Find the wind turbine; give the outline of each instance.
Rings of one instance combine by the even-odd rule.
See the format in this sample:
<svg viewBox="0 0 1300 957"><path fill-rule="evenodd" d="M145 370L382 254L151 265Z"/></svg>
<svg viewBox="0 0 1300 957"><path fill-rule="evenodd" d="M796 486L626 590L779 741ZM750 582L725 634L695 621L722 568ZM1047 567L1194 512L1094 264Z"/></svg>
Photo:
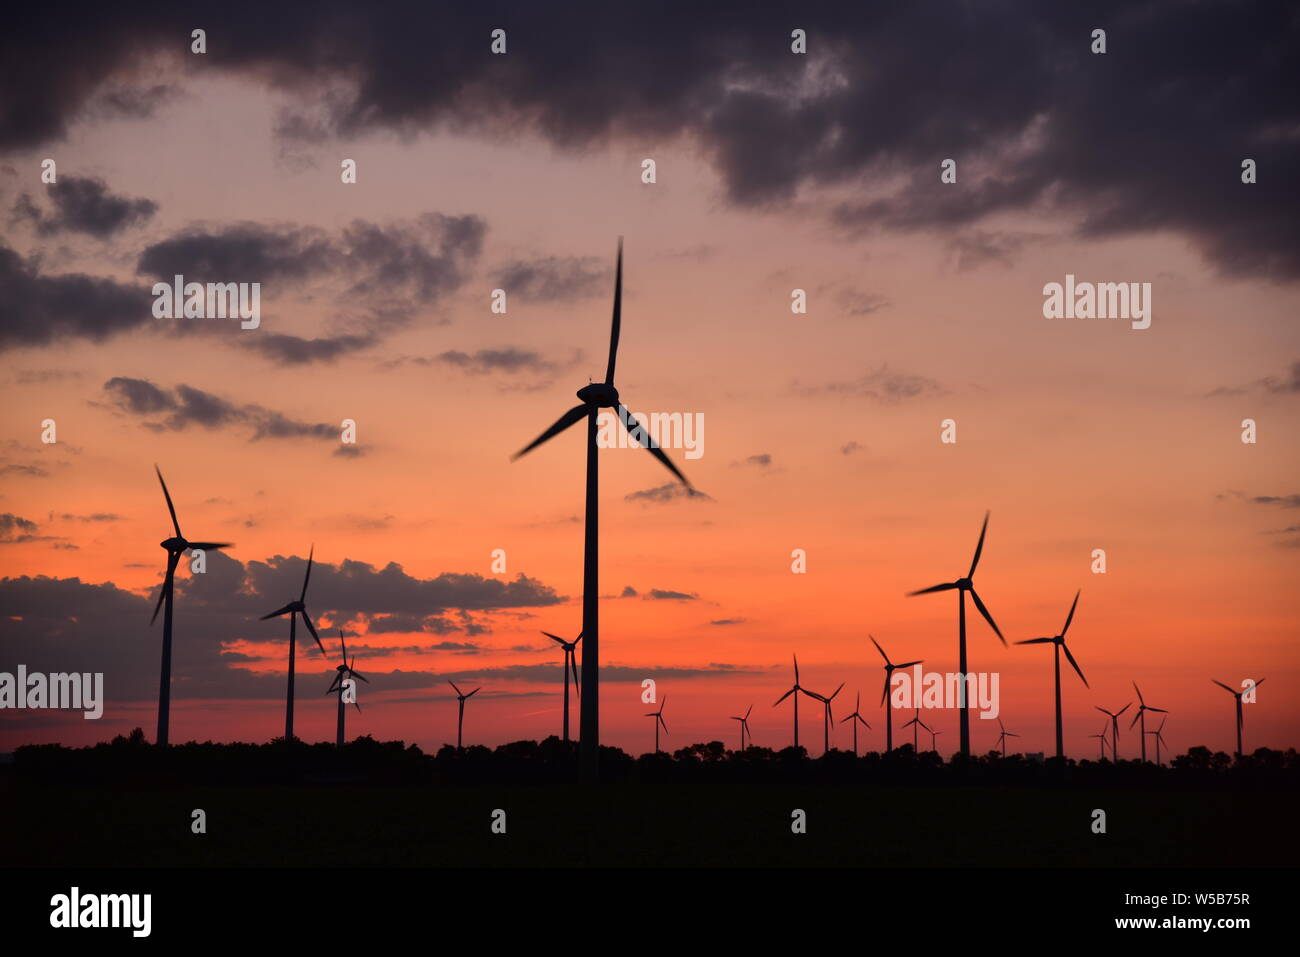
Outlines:
<svg viewBox="0 0 1300 957"><path fill-rule="evenodd" d="M959 683L961 700L959 718L960 740L960 752L965 757L969 757L969 703L965 692L967 671L966 648L966 626L965 597L968 591L976 607L1005 646L1006 641L975 589L972 580L982 552L989 516L987 511L970 568L966 576L955 581L911 592L911 596L951 590L959 590L959 670L962 677Z"/></svg>
<svg viewBox="0 0 1300 957"><path fill-rule="evenodd" d="M543 631L542 633L562 646L564 658L563 683L564 687L563 716L563 742L569 742L569 721L570 717L569 694L569 680L571 672L573 681L574 691L580 698L580 685L576 663L576 647L583 637L581 633L571 642L567 642L553 634Z"/></svg>
<svg viewBox="0 0 1300 957"><path fill-rule="evenodd" d="M356 678L369 683L367 678L353 669L355 655L349 663L343 632L340 628L339 633L341 645L343 663L337 666L335 676L331 685L326 694L337 693L338 697L336 747L343 748L345 741L345 721L344 682L349 678ZM353 703L357 710L361 710L359 705L354 696Z"/></svg>
<svg viewBox="0 0 1300 957"><path fill-rule="evenodd" d="M1146 762L1145 739L1146 735L1145 722L1145 712L1150 711L1164 713L1168 713L1163 709L1146 706L1136 682L1133 682L1139 698L1140 705L1138 711L1130 725L1130 729L1141 720L1141 761Z"/></svg>
<svg viewBox="0 0 1300 957"><path fill-rule="evenodd" d="M919 754L918 735L918 728L924 728L928 731L932 730L920 720L918 707L914 718L904 724L903 727L914 726L914 752Z"/></svg>
<svg viewBox="0 0 1300 957"><path fill-rule="evenodd" d="M1060 674L1060 655L1063 650L1069 662L1087 688L1088 682L1065 642L1065 636L1071 623L1079 600L1081 590L1076 592L1075 598L1061 632L1057 636L1036 638L1017 642L1019 644L1051 643L1054 647L1056 758L1063 758L1063 735Z"/></svg>
<svg viewBox="0 0 1300 957"><path fill-rule="evenodd" d="M458 720L457 749L462 751L462 739L463 719L465 708L465 702L471 697L478 692L482 688L477 688L467 694L462 693L452 680L447 682L455 689L458 699Z"/></svg>
<svg viewBox="0 0 1300 957"><path fill-rule="evenodd" d="M1167 720L1167 716L1161 720L1160 725L1153 731L1145 732L1154 736L1156 747L1156 762L1158 767L1162 766L1161 757L1161 746L1165 743L1162 734L1162 730Z"/></svg>
<svg viewBox="0 0 1300 957"><path fill-rule="evenodd" d="M1009 737L1017 737L1020 735L1006 730L1000 718L998 719L1000 729L999 742L1001 749L1003 758L1006 758L1006 739Z"/></svg>
<svg viewBox="0 0 1300 957"><path fill-rule="evenodd" d="M748 727L748 718L752 710L753 705L751 703L744 716L732 716L732 720L740 721L740 727L741 741L740 750L744 751L746 748L745 742L748 734L752 746L752 734L750 734Z"/></svg>
<svg viewBox="0 0 1300 957"><path fill-rule="evenodd" d="M174 591L174 575L182 553L192 549L206 551L231 547L233 543L190 542L185 539L180 528L173 503L159 468L154 466L161 485L174 529L175 535L159 543L168 553L167 566L164 582L151 619L151 626L156 619L160 608L165 608L164 617L157 731L157 746L165 748L168 744Z"/></svg>
<svg viewBox="0 0 1300 957"><path fill-rule="evenodd" d="M1099 706L1093 706L1099 711L1109 716L1111 720L1112 732L1112 761L1117 763L1117 744L1119 728L1118 719L1131 705L1131 701L1117 712L1112 712Z"/></svg>
<svg viewBox="0 0 1300 957"><path fill-rule="evenodd" d="M583 693L580 700L580 765L583 776L593 780L598 772L599 734L599 680L598 467L598 415L602 408L614 408L628 434L650 452L691 491L690 484L653 439L630 415L614 385L615 369L621 322L622 266L622 240L620 236L618 248L610 343L606 375L604 382L588 384L576 393L582 402L565 413L541 435L513 456L516 460L586 417L587 424L583 598L582 633L585 637L582 673Z"/></svg>
<svg viewBox="0 0 1300 957"><path fill-rule="evenodd" d="M859 723L870 731L871 727L860 714L860 693L858 693L855 702L855 709L853 713L847 717L841 720L841 723L850 722L853 732L853 752L856 758L858 751L858 727Z"/></svg>
<svg viewBox="0 0 1300 957"><path fill-rule="evenodd" d="M896 665L891 662L888 656L873 636L868 636L884 659L885 663L884 668L886 673L884 689L882 693L882 703L885 707L887 718L887 742L886 751L892 751L892 706L887 702L893 670L914 666L923 663L923 660L907 662Z"/></svg>
<svg viewBox="0 0 1300 957"><path fill-rule="evenodd" d="M1237 745L1236 756L1239 760L1243 755L1242 738L1242 733L1244 720L1243 715L1243 696L1245 692L1259 686L1265 679L1251 682L1251 688L1238 691L1219 681L1212 679L1213 683L1233 694L1236 700L1236 719Z"/></svg>
<svg viewBox="0 0 1300 957"><path fill-rule="evenodd" d="M799 674L797 656L793 656L795 679L793 686L773 704L773 708L789 697L794 694L794 747L799 747L798 697L799 692L814 697L812 693L801 687L799 683Z"/></svg>
<svg viewBox="0 0 1300 957"><path fill-rule="evenodd" d="M660 751L659 744L659 731L661 724L666 735L667 728L663 718L663 710L666 703L666 695L659 701L660 707L656 712L649 713L644 716L649 716L655 719L654 723L655 733L655 752L657 755Z"/></svg>
<svg viewBox="0 0 1300 957"><path fill-rule="evenodd" d="M327 654L305 607L305 598L312 569L314 554L314 544L310 551L300 598L260 618L266 620L288 614L290 623L289 636L289 653L285 735L285 742L293 742L293 730L295 667L296 637L296 618L300 615L316 642L323 656Z"/></svg>
<svg viewBox="0 0 1300 957"><path fill-rule="evenodd" d="M938 734L945 733L941 730L938 730L927 728L930 732L932 736L932 749L937 755L937 746L936 742Z"/></svg>
<svg viewBox="0 0 1300 957"><path fill-rule="evenodd" d="M1105 759L1104 748L1106 736L1104 724L1102 732L1089 735L1091 737L1099 739L1099 761Z"/></svg>
<svg viewBox="0 0 1300 957"><path fill-rule="evenodd" d="M841 684L831 696L827 697L814 692L807 692L808 695L822 702L824 706L824 753L829 752L829 732L833 723L832 708L831 703L844 686L843 681Z"/></svg>

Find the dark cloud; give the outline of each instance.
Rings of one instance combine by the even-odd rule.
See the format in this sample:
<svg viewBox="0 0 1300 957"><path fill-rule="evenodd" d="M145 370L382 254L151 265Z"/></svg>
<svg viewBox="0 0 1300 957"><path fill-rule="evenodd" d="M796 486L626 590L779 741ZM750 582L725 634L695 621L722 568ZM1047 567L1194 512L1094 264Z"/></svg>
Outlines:
<svg viewBox="0 0 1300 957"><path fill-rule="evenodd" d="M886 365L853 380L828 382L822 385L804 387L795 382L795 391L806 396L825 394L869 398L882 404L891 405L909 400L947 394L945 390L934 380L924 376L891 371Z"/></svg>
<svg viewBox="0 0 1300 957"><path fill-rule="evenodd" d="M84 338L98 342L118 333L134 329L152 321L152 300L147 289L122 285L110 280L79 274L42 275L32 260L25 261L15 252L0 243L0 349L27 346L42 346L63 338Z"/></svg>
<svg viewBox="0 0 1300 957"><path fill-rule="evenodd" d="M646 600L663 600L684 601L699 600L699 594L655 588L657 589L651 589L642 597Z"/></svg>
<svg viewBox="0 0 1300 957"><path fill-rule="evenodd" d="M65 175L45 188L54 211L44 214L26 193L14 205L15 218L30 220L42 236L66 232L79 232L104 240L120 231L146 222L159 208L155 202L142 198L132 199L110 193L107 184L101 179Z"/></svg>
<svg viewBox="0 0 1300 957"><path fill-rule="evenodd" d="M718 170L729 201L749 207L786 201L807 188L874 186L876 196L840 207L838 221L853 228L951 231L1013 210L1041 209L1084 238L1173 231L1188 238L1225 274L1292 280L1300 276L1300 218L1294 215L1300 170L1294 91L1300 84L1300 23L1289 0L1261 0L1247 9L1228 2L1142 4L986 3L756 4L733 0L626 5L580 0L563 11L522 0L455 10L414 3L358 6L337 0L277 7L233 0L204 12L209 35L223 37L222 55L205 57L205 70L244 74L297 97L298 128L321 140L379 129L404 134L452 127L508 137L531 131L566 149L581 150L612 139L663 142L679 134L692 138ZM38 7L7 23L0 40L0 148L23 149L58 138L98 92L159 53L181 58L195 16L185 4L155 9L87 3ZM509 27L509 56L486 55L489 31ZM809 55L791 55L788 36L794 22L809 32ZM1109 53L1092 55L1089 32L1100 23L1108 30ZM1258 184L1240 184L1240 161L1247 156L1259 162ZM939 184L939 160L958 159L958 184Z"/></svg>
<svg viewBox="0 0 1300 957"><path fill-rule="evenodd" d="M1033 242L1040 242L1045 238L1035 233L1008 231L991 231L971 229L948 240L947 247L955 260L956 268L960 271L968 271L993 262L1009 269L1023 248Z"/></svg>
<svg viewBox="0 0 1300 957"><path fill-rule="evenodd" d="M0 543L19 543L38 540L37 532L38 528L37 523L10 513L0 513Z"/></svg>
<svg viewBox="0 0 1300 957"><path fill-rule="evenodd" d="M298 282L339 265L340 252L321 230L303 227L275 227L241 222L213 232L195 227L147 247L139 256L136 273L151 279L169 282L178 274L197 282Z"/></svg>
<svg viewBox="0 0 1300 957"><path fill-rule="evenodd" d="M1278 506L1284 508L1300 508L1300 494L1289 494L1291 495L1276 496L1266 495L1252 497L1251 502L1257 504Z"/></svg>
<svg viewBox="0 0 1300 957"><path fill-rule="evenodd" d="M246 339L246 347L281 365L300 365L323 361L328 362L369 347L378 341L378 336L372 333L309 338L277 333L265 333Z"/></svg>
<svg viewBox="0 0 1300 957"><path fill-rule="evenodd" d="M741 461L733 462L731 467L735 468L752 467L762 469L768 469L772 464L772 456L768 453L752 454Z"/></svg>
<svg viewBox="0 0 1300 957"><path fill-rule="evenodd" d="M237 404L214 394L183 384L167 391L146 380L124 377L115 377L105 382L103 387L112 406L121 412L142 418L145 427L157 431L182 431L194 425L210 429L234 426L250 430L250 440L293 438L308 438L326 441L339 441L340 428L326 423L309 423L287 417L283 413L254 404Z"/></svg>
<svg viewBox="0 0 1300 957"><path fill-rule="evenodd" d="M49 473L44 467L21 464L6 464L0 467L0 474L18 474L27 475L35 477L48 477Z"/></svg>
<svg viewBox="0 0 1300 957"><path fill-rule="evenodd" d="M639 592L632 586L628 585L623 587L623 589L619 596L620 598L637 597Z"/></svg>
<svg viewBox="0 0 1300 957"><path fill-rule="evenodd" d="M748 620L744 618L726 618L713 620L708 623L713 626L727 626L745 623Z"/></svg>
<svg viewBox="0 0 1300 957"><path fill-rule="evenodd" d="M1300 360L1292 364L1287 372L1280 376L1272 375L1259 379L1247 386L1219 387L1208 394L1212 396L1228 396L1258 393L1280 395L1291 395L1300 394Z"/></svg>
<svg viewBox="0 0 1300 957"><path fill-rule="evenodd" d="M440 363L477 375L499 372L507 374L532 373L553 373L558 369L557 364L545 359L536 351L508 347L500 349L481 349L472 354L459 351L446 351L433 358Z"/></svg>
<svg viewBox="0 0 1300 957"><path fill-rule="evenodd" d="M645 504L666 504L681 500L714 501L712 497L705 493L678 483L670 483L665 485L632 492L624 496L625 501L634 502L641 502Z"/></svg>
<svg viewBox="0 0 1300 957"><path fill-rule="evenodd" d="M606 292L612 279L612 271L606 261L593 257L546 257L530 260L514 260L493 273L493 282L505 291L509 297L542 302L570 301Z"/></svg>

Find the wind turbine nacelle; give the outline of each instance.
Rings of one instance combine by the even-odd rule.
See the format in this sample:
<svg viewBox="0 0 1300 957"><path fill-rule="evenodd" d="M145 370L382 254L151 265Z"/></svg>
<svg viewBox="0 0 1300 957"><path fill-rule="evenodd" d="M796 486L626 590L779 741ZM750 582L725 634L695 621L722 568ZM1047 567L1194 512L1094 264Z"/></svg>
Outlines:
<svg viewBox="0 0 1300 957"><path fill-rule="evenodd" d="M616 407L619 403L619 393L615 387L606 383L591 383L576 392L576 394L584 403L598 407Z"/></svg>

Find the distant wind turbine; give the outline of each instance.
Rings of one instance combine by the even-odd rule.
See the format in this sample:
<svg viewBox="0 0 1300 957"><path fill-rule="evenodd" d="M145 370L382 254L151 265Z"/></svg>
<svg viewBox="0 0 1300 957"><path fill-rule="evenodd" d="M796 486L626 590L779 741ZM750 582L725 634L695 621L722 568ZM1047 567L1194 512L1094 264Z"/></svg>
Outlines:
<svg viewBox="0 0 1300 957"><path fill-rule="evenodd" d="M165 608L164 617L157 729L157 746L164 748L168 745L174 591L174 575L182 553L192 549L207 551L231 547L232 543L190 542L185 539L180 528L173 503L159 468L155 464L155 469L162 487L175 535L159 543L168 553L166 574L158 600L151 619L151 626L156 619L160 608Z"/></svg>
<svg viewBox="0 0 1300 957"><path fill-rule="evenodd" d="M659 709L655 712L649 713L645 715L654 718L655 738L655 754L660 753L659 740L659 732L661 724L665 734L667 734L667 728L663 718L663 711L666 704L666 694L659 700Z"/></svg>
<svg viewBox="0 0 1300 957"><path fill-rule="evenodd" d="M339 633L341 645L342 663L336 667L336 674L331 685L326 694L338 694L336 741L337 747L342 748L345 743L345 719L344 682L349 678L355 678L368 683L368 679L354 669L355 655L349 663L343 632L340 628ZM358 701L354 698L353 703L357 710L361 710Z"/></svg>
<svg viewBox="0 0 1300 957"><path fill-rule="evenodd" d="M516 460L583 419L587 419L583 600L582 632L584 636L582 677L583 689L580 702L580 765L583 776L592 780L598 773L599 735L599 681L598 458L598 415L602 408L613 408L631 437L648 450L690 491L691 485L650 435L632 418L614 385L615 369L621 322L622 273L622 237L619 241L609 353L605 381L590 383L576 393L582 402L568 411L536 439L513 456Z"/></svg>
<svg viewBox="0 0 1300 957"><path fill-rule="evenodd" d="M568 642L550 633L543 631L543 634L560 644L563 650L564 660L562 677L564 689L563 694L563 742L570 741L569 732L570 711L569 698L569 678L572 673L574 691L580 698L580 686L576 662L576 647L583 637L581 633L572 642Z"/></svg>
<svg viewBox="0 0 1300 957"><path fill-rule="evenodd" d="M748 718L752 710L753 705L751 704L743 716L732 716L732 720L737 720L740 724L740 729L741 739L740 750L743 752L746 748L746 737L749 736L750 743L752 746L752 734L750 734L748 726Z"/></svg>
<svg viewBox="0 0 1300 957"><path fill-rule="evenodd" d="M807 692L809 696L821 701L824 707L824 753L828 753L830 749L829 742L829 733L833 723L832 706L832 702L844 686L843 681L840 686L829 697L813 692Z"/></svg>
<svg viewBox="0 0 1300 957"><path fill-rule="evenodd" d="M1102 732L1089 735L1091 737L1099 739L1099 761L1105 759L1106 726L1104 724Z"/></svg>
<svg viewBox="0 0 1300 957"><path fill-rule="evenodd" d="M477 688L467 694L461 692L454 682L448 680L448 683L452 686L456 693L458 698L458 718L457 747L458 751L462 749L462 742L463 720L466 701L482 688Z"/></svg>
<svg viewBox="0 0 1300 957"><path fill-rule="evenodd" d="M884 689L882 693L882 703L885 707L887 719L887 736L886 751L892 751L892 706L888 701L892 672L898 669L910 667L923 663L923 660L912 661L894 665L874 637L869 635L870 639L884 659L885 681Z"/></svg>
<svg viewBox="0 0 1300 957"><path fill-rule="evenodd" d="M290 623L287 697L285 727L285 742L291 742L294 737L293 731L295 676L296 631L296 618L300 615L318 646L323 657L327 655L314 626L305 608L305 598L312 569L314 554L314 544L310 551L300 598L262 617L262 621L288 614Z"/></svg>
<svg viewBox="0 0 1300 957"><path fill-rule="evenodd" d="M927 728L930 732L932 737L932 751L937 753L937 735L945 732L938 730Z"/></svg>
<svg viewBox="0 0 1300 957"><path fill-rule="evenodd" d="M999 744L1002 753L1002 757L1006 758L1006 739L1010 737L1017 737L1020 735L1006 730L1000 718L998 719L1000 729Z"/></svg>
<svg viewBox="0 0 1300 957"><path fill-rule="evenodd" d="M964 757L969 757L969 701L965 695L967 670L965 597L968 591L977 609L1005 646L1006 641L995 622L975 590L973 584L973 577L979 561L984 543L989 517L987 511L971 565L967 575L953 582L945 583L912 592L911 596L951 590L959 590L959 671L962 677L958 685L962 693L959 713L960 751Z"/></svg>
<svg viewBox="0 0 1300 957"><path fill-rule="evenodd" d="M1238 691L1219 681L1212 679L1213 683L1223 688L1236 698L1236 723L1237 745L1236 756L1239 760L1243 755L1242 734L1244 720L1243 713L1243 696L1245 692L1261 685L1265 679L1260 679L1251 683L1251 688Z"/></svg>
<svg viewBox="0 0 1300 957"><path fill-rule="evenodd" d="M1157 708L1150 706L1146 706L1140 690L1134 681L1133 683L1139 698L1139 707L1138 711L1130 725L1130 729L1140 721L1141 723L1141 760L1146 763L1146 758L1145 739L1146 735L1145 722L1145 713L1148 711L1163 713L1168 713L1163 709Z"/></svg>
<svg viewBox="0 0 1300 957"><path fill-rule="evenodd" d="M1148 734L1154 736L1156 748L1156 763L1158 767L1162 766L1161 755L1161 746L1165 743L1162 734L1162 730L1167 720L1167 716L1161 720L1160 725L1153 731L1145 732Z"/></svg>
<svg viewBox="0 0 1300 957"><path fill-rule="evenodd" d="M1056 758L1063 758L1063 735L1060 668L1060 655L1063 650L1069 662L1087 688L1088 682L1065 642L1065 636L1072 621L1079 600L1080 590L1076 595L1062 630L1057 636L1036 638L1017 642L1017 644L1026 644L1049 643L1054 646L1056 742Z"/></svg>
<svg viewBox="0 0 1300 957"><path fill-rule="evenodd" d="M917 708L914 718L905 723L903 727L914 726L914 752L919 753L918 734L919 728L923 728L928 731L932 730L919 719L919 708Z"/></svg>
<svg viewBox="0 0 1300 957"><path fill-rule="evenodd" d="M1110 717L1112 729L1112 761L1117 763L1117 745L1119 729L1118 719L1131 705L1131 701L1117 712L1112 712L1099 706L1094 706L1097 710Z"/></svg>
<svg viewBox="0 0 1300 957"><path fill-rule="evenodd" d="M866 721L860 714L860 693L857 693L855 701L855 709L853 713L841 720L841 723L850 722L853 732L853 752L856 758L858 752L858 725L860 724L870 730L871 726Z"/></svg>
<svg viewBox="0 0 1300 957"><path fill-rule="evenodd" d="M776 707L787 698L794 694L794 747L799 748L799 735L798 702L800 693L810 696L814 696L806 689L802 688L799 682L799 673L797 656L793 656L795 679L793 686L774 703L773 707Z"/></svg>

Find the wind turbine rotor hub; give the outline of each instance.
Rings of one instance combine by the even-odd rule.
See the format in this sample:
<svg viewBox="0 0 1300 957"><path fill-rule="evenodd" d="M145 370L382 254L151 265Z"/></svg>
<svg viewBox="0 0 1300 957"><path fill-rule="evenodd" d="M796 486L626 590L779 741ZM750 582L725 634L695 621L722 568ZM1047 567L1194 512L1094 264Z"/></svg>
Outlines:
<svg viewBox="0 0 1300 957"><path fill-rule="evenodd" d="M598 407L617 407L619 403L619 392L613 385L603 383L591 383L579 390L576 394L584 403Z"/></svg>
<svg viewBox="0 0 1300 957"><path fill-rule="evenodd" d="M172 537L159 543L161 547L171 552L177 552L182 551L189 546L185 539L177 537Z"/></svg>
<svg viewBox="0 0 1300 957"><path fill-rule="evenodd" d="M960 578L955 584L962 590L971 590L973 587L973 582L971 578Z"/></svg>

